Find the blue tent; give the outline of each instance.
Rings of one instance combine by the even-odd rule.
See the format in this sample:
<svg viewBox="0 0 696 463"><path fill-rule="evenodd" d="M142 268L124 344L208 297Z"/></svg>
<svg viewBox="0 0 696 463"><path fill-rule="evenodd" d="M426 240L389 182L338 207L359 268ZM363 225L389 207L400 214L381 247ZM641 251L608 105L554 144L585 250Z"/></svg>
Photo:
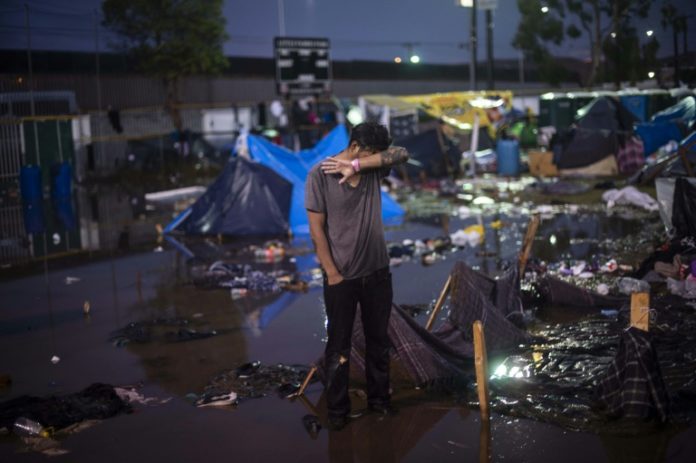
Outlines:
<svg viewBox="0 0 696 463"><path fill-rule="evenodd" d="M272 169L282 177L293 184L293 188L290 212L290 229L294 235L309 234L308 220L304 204L305 179L311 167L322 159L338 153L348 146L349 139L347 131L343 125L339 125L322 139L314 148L293 152L283 147L274 144L264 138L250 135L247 139L249 154L252 159ZM388 195L382 192L382 201L383 219L387 220L402 216L405 211Z"/></svg>

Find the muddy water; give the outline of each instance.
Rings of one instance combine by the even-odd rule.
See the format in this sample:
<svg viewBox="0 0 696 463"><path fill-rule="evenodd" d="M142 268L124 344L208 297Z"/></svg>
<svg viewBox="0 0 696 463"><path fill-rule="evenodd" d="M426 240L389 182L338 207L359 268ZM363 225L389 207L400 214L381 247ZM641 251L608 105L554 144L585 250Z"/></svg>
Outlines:
<svg viewBox="0 0 696 463"><path fill-rule="evenodd" d="M114 418L63 440L62 447L70 452L54 461L363 461L467 461L488 457L488 461L645 461L691 461L696 452L696 433L692 427L680 432L661 432L635 438L610 437L566 431L554 425L494 414L489 431L481 424L476 411L414 391L396 391L395 402L402 412L391 419L362 418L340 433L321 430L315 440L304 429L301 418L308 413L325 414L320 384L309 386L308 403L285 401L274 396L243 402L234 409L197 409L184 398L188 393L199 393L215 374L255 359L267 364L309 364L321 353L326 329L320 288L305 293L233 300L226 290L201 290L188 283L186 260L165 244L163 252L154 252L155 242L144 251L92 260L65 268L60 262L48 262L47 272L0 282L0 373L10 373L13 387L0 391L0 401L24 394L46 395L74 392L94 382L140 385L145 396L173 399L164 405L138 406L135 414ZM455 259L461 259L484 272L495 274L507 262L514 260L523 236L529 208L511 207L482 212L483 223L500 220L506 225L498 231L488 227L484 246L451 253L427 268L416 262L406 262L392 268L396 303L429 304L437 296ZM642 230L644 218L608 217L602 211L589 211L556 216L543 222L533 252L540 259L552 261L562 258L585 259L615 253L615 240ZM115 331L129 324L160 319L188 320L187 326L200 332L215 330L215 336L187 342L171 342L166 335L177 329L162 325L151 331L151 341L118 346L109 340ZM431 214L388 229L388 241L432 237L476 223L479 218ZM18 453L20 446L11 438L0 438L0 461L43 461L46 457L33 453ZM90 317L83 317L84 301L90 302ZM212 258L234 242L209 252ZM54 354L62 359L56 365L49 361ZM67 286L66 277L81 279Z"/></svg>

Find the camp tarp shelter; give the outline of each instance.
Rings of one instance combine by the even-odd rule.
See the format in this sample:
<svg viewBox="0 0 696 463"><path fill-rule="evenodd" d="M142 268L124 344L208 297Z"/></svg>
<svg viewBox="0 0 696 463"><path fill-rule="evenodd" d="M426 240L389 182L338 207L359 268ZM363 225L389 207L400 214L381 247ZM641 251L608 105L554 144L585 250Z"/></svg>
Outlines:
<svg viewBox="0 0 696 463"><path fill-rule="evenodd" d="M343 125L339 125L322 139L314 148L300 151L295 153L272 143L264 138L255 136L247 136L248 155L255 161L272 169L293 185L289 222L292 233L296 235L304 235L309 234L309 227L307 214L304 205L304 199L305 179L311 167L322 159L338 153L347 147L349 140L347 132ZM385 220L403 216L404 211L389 195L382 192L382 215Z"/></svg>
<svg viewBox="0 0 696 463"><path fill-rule="evenodd" d="M645 154L649 155L655 152L662 146L673 140L677 141L681 140L686 133L690 126L696 122L696 99L692 96L687 96L676 104L657 113L651 118L650 122L643 123L637 125L636 131L644 143Z"/></svg>
<svg viewBox="0 0 696 463"><path fill-rule="evenodd" d="M286 234L289 228L290 201L293 185L270 168L239 157L230 159L222 172L214 182L198 200L165 228L165 232L176 230L187 234L202 235L275 235Z"/></svg>
<svg viewBox="0 0 696 463"><path fill-rule="evenodd" d="M612 155L616 155L622 140L629 136L633 133L633 125L636 119L620 102L616 97L602 96L595 99L587 105L577 111L574 127L559 134L558 141L553 147L555 162L559 169L570 169L588 166Z"/></svg>
<svg viewBox="0 0 696 463"><path fill-rule="evenodd" d="M513 94L509 91L494 91L462 92L454 92L407 96L399 96L403 101L417 104L432 116L461 129L469 130L473 127L475 114L479 115L479 126L492 128L492 123L488 116L488 111L497 108L504 112L511 110Z"/></svg>
<svg viewBox="0 0 696 463"><path fill-rule="evenodd" d="M404 172L411 179L418 178L422 171L428 178L442 178L459 173L459 163L461 156L459 149L436 127L421 133L397 140L398 145L408 149L410 158L407 164L402 168L395 169L396 174L403 177Z"/></svg>

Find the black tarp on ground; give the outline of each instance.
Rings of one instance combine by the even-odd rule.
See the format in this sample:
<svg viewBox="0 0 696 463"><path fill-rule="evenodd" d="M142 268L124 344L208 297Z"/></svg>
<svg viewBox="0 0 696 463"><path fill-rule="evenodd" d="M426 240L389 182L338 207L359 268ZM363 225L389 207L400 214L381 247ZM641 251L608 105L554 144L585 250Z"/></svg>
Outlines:
<svg viewBox="0 0 696 463"><path fill-rule="evenodd" d="M191 206L189 214L175 229L188 234L209 235L213 234L232 235L275 235L286 234L289 229L289 214L293 185L265 166L238 157L230 160L221 174L200 198Z"/></svg>
<svg viewBox="0 0 696 463"><path fill-rule="evenodd" d="M690 182L683 178L676 178L673 202L672 223L677 237L696 236L696 187L690 184Z"/></svg>
<svg viewBox="0 0 696 463"><path fill-rule="evenodd" d="M441 178L457 174L459 170L459 163L461 155L458 148L443 134L436 127L418 134L394 140L396 144L408 150L410 159L404 168L395 168L394 172L403 179L404 169L409 179L419 179L423 173L429 178Z"/></svg>
<svg viewBox="0 0 696 463"><path fill-rule="evenodd" d="M635 117L615 98L605 96L594 99L590 104L578 110L574 127L559 134L553 147L554 155L554 161L558 168L565 169L584 167L599 161L610 155L616 155L618 150L623 144L625 139L632 134Z"/></svg>

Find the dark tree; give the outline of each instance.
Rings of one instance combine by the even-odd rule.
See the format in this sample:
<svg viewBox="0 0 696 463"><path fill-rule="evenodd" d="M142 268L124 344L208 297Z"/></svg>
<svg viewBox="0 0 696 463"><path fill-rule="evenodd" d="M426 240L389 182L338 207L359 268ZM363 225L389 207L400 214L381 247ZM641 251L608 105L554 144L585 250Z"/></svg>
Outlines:
<svg viewBox="0 0 696 463"><path fill-rule="evenodd" d="M104 0L102 7L104 19L103 25L117 34L121 40L116 46L132 55L141 70L149 75L162 80L166 90L166 99L165 106L177 130L182 131L182 120L178 110L179 96L179 83L182 77L194 75L217 74L226 67L227 61L222 51L222 46L228 37L225 31L225 20L222 14L222 0Z"/></svg>
<svg viewBox="0 0 696 463"><path fill-rule="evenodd" d="M549 45L560 45L569 41L586 40L589 47L591 64L585 86L593 86L597 79L605 48L605 41L619 37L622 32L630 29L630 21L637 16L646 17L651 5L651 0L545 0L518 0L518 8L523 15L512 45L531 55L534 60L539 59L538 65L546 66L549 61L554 62L550 56ZM634 58L640 62L640 56L633 54Z"/></svg>

